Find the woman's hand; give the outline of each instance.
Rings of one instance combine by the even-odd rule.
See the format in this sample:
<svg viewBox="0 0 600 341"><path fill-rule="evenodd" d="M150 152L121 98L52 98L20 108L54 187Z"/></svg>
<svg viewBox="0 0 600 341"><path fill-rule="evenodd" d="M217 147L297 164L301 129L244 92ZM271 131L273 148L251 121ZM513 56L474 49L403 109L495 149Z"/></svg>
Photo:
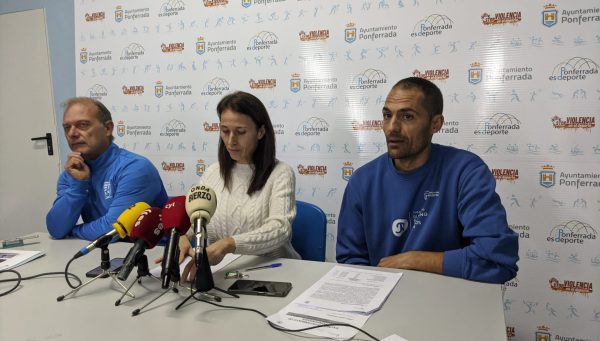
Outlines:
<svg viewBox="0 0 600 341"><path fill-rule="evenodd" d="M180 236L178 243L180 251L179 256L179 264L181 264L185 258L187 256L194 257L194 250L191 245L191 244L186 235L182 235L184 236ZM155 265L156 264L160 264L162 262L163 258L162 256L154 260Z"/></svg>
<svg viewBox="0 0 600 341"><path fill-rule="evenodd" d="M181 282L190 282L194 279L196 272L195 262L194 259L195 255L195 251L190 242L187 236L181 236L179 243L180 252L179 261L180 265L182 263L186 256L190 256L191 260L187 263L182 273L181 278Z"/></svg>
<svg viewBox="0 0 600 341"><path fill-rule="evenodd" d="M234 253L236 248L235 241L232 237L230 237L223 239L219 240L212 244L207 247L207 254L209 261L209 265L214 265L218 264L222 261L226 254L230 253Z"/></svg>
<svg viewBox="0 0 600 341"><path fill-rule="evenodd" d="M190 282L194 280L196 274L195 255L195 251L186 235L180 237L179 242L178 242L180 251L179 258L179 263L182 263L186 256L190 256L192 258L186 265L182 273L181 278L181 282ZM206 250L210 265L216 265L222 261L226 254L235 252L236 247L234 239L230 237L216 241L208 246ZM163 258L159 257L153 261L157 264L161 263Z"/></svg>
<svg viewBox="0 0 600 341"><path fill-rule="evenodd" d="M223 239L219 240L207 246L206 251L210 266L211 265L216 265L222 261L226 254L235 252L236 247L234 239L230 237ZM182 281L186 281L190 282L194 280L196 273L195 256L193 248L192 249L190 244L190 251L187 253L193 258L185 267L181 277Z"/></svg>
<svg viewBox="0 0 600 341"><path fill-rule="evenodd" d="M180 237L179 242L179 247L180 251L179 258L179 263L181 264L187 255L193 258L195 253L194 248L193 249L189 240L186 235L184 235Z"/></svg>

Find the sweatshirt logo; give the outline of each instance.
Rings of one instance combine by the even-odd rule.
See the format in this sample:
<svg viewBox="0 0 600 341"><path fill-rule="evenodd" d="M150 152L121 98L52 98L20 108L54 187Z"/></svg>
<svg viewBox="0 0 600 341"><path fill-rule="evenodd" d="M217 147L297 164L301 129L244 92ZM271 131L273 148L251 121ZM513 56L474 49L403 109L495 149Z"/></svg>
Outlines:
<svg viewBox="0 0 600 341"><path fill-rule="evenodd" d="M109 181L105 181L103 185L103 189L105 200L111 199L112 197L112 191L111 184Z"/></svg>
<svg viewBox="0 0 600 341"><path fill-rule="evenodd" d="M424 200L429 200L427 199L439 197L440 194L439 191L425 191L424 194Z"/></svg>
<svg viewBox="0 0 600 341"><path fill-rule="evenodd" d="M397 219L393 221L392 226L392 233L397 237L401 237L404 232L408 229L409 225L409 221L406 219Z"/></svg>

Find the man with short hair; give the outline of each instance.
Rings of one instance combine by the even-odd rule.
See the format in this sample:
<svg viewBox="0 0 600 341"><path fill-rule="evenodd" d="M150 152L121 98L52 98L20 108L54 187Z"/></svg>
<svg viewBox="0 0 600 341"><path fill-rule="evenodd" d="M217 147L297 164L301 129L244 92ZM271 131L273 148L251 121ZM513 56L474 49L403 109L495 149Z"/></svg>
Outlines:
<svg viewBox="0 0 600 341"><path fill-rule="evenodd" d="M148 159L120 148L112 142L114 138L112 134L114 126L110 111L99 101L84 97L68 99L64 105L63 126L67 141L71 150L64 167L65 171L59 176L57 188L57 197L46 218L47 228L52 237L60 239L70 236L89 240L93 240L112 229L112 225L124 210L137 202L145 202L154 207L162 207L168 198L158 171ZM76 224L81 215L84 224Z"/></svg>
<svg viewBox="0 0 600 341"><path fill-rule="evenodd" d="M443 127L443 97L438 87L428 80L412 77L399 81L388 94L383 109L383 128L389 152L369 162L355 171L346 187L340 212L336 253L337 262L424 271L484 282L503 283L515 277L518 269L518 236L508 227L505 210L495 190L495 180L485 163L476 155L468 151L432 143L432 136Z"/></svg>

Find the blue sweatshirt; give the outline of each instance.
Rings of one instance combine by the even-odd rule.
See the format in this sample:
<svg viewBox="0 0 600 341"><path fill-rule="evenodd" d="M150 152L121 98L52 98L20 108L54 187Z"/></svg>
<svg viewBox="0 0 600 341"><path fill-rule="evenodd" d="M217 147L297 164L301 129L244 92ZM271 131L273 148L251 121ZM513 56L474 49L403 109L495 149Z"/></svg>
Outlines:
<svg viewBox="0 0 600 341"><path fill-rule="evenodd" d="M61 239L71 235L83 239L92 240L112 230L112 225L124 210L137 202L145 202L154 207L163 207L168 198L158 171L150 161L143 157L120 148L114 143L99 157L93 161L85 161L92 171L89 179L82 181L77 180L65 171L59 176L57 188L57 197L46 218L47 227L51 236L57 239ZM76 224L81 215L84 224Z"/></svg>
<svg viewBox="0 0 600 341"><path fill-rule="evenodd" d="M518 269L518 236L508 227L505 210L495 190L495 180L485 163L476 154L451 147L433 144L428 161L422 167L410 172L401 172L396 169L387 153L361 167L354 172L345 190L339 218L336 256L338 262L376 266L381 258L413 250L443 252L443 274L450 276L485 282L503 283L515 277Z"/></svg>

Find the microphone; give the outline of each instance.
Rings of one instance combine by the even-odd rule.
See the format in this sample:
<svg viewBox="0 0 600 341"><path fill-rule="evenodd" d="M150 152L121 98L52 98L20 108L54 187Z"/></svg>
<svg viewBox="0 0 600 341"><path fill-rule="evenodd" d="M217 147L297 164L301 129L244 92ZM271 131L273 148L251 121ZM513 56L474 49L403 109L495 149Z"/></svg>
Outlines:
<svg viewBox="0 0 600 341"><path fill-rule="evenodd" d="M127 208L117 219L116 222L112 224L113 230L98 238L87 246L78 251L72 259L75 259L85 255L96 248L108 245L114 236L118 235L121 239L126 237L131 231L136 220L142 212L151 206L144 202L139 202Z"/></svg>
<svg viewBox="0 0 600 341"><path fill-rule="evenodd" d="M207 237L206 226L210 220L216 209L217 203L216 193L209 187L202 185L192 186L187 195L187 200L185 205L187 213L194 225L194 231L196 239L195 256L195 263L197 268L196 279L195 277L196 290L201 291L207 291L214 288L214 284L210 267L208 263L208 258L205 251Z"/></svg>
<svg viewBox="0 0 600 341"><path fill-rule="evenodd" d="M186 197L182 196L178 196L170 199L165 205L162 211L162 217L165 233L169 233L169 240L167 246L164 250L161 275L162 283L162 288L167 289L172 279L178 281L179 279L179 252L178 247L179 237L186 234L190 226L190 221L186 213L185 206Z"/></svg>
<svg viewBox="0 0 600 341"><path fill-rule="evenodd" d="M118 274L118 279L123 281L127 279L134 266L138 264L146 249L152 249L159 242L163 235L163 225L161 219L161 215L162 209L153 207L143 211L135 223L131 231L130 238L134 242L134 246L130 250L124 260L123 265Z"/></svg>
<svg viewBox="0 0 600 341"><path fill-rule="evenodd" d="M206 237L202 232L202 228L206 229L206 225L210 220L216 209L217 203L216 193L210 188L206 186L194 186L188 191L187 200L185 204L186 211L190 219L190 221L194 223L196 240L196 256L201 252L202 242Z"/></svg>

